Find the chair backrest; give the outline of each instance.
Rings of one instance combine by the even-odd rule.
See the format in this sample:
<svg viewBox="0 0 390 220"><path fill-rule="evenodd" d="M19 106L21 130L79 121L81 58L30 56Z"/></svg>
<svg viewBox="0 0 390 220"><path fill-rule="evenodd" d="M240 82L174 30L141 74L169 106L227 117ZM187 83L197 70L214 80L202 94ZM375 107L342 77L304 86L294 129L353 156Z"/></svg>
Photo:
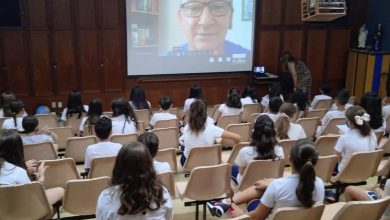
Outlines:
<svg viewBox="0 0 390 220"><path fill-rule="evenodd" d="M233 124L240 124L241 122L241 114L239 115L229 115L221 116L219 120L218 121L217 126L222 128L225 129L226 129L228 125Z"/></svg>
<svg viewBox="0 0 390 220"><path fill-rule="evenodd" d="M377 151L365 152L360 152L354 153L343 169L339 173L336 177L337 181L345 183L354 183L363 181L376 174L380 161L384 153L382 150L375 150Z"/></svg>
<svg viewBox="0 0 390 220"><path fill-rule="evenodd" d="M154 129L155 127L155 129L160 128L167 128L172 127L177 128L179 124L178 121L178 119L169 119L167 120L160 120L156 121Z"/></svg>
<svg viewBox="0 0 390 220"><path fill-rule="evenodd" d="M63 207L67 212L78 215L91 215L96 213L97 200L100 194L104 189L109 187L110 183L110 177L101 177L99 178L92 179L72 180L68 181L66 185L65 194L63 200Z"/></svg>
<svg viewBox="0 0 390 220"><path fill-rule="evenodd" d="M383 150L386 154L389 154L390 152L390 138L387 138L383 145L379 146L379 148Z"/></svg>
<svg viewBox="0 0 390 220"><path fill-rule="evenodd" d="M260 113L255 113L251 115L250 116L248 120L248 124L249 122L251 125L251 129L253 128L257 118L262 114Z"/></svg>
<svg viewBox="0 0 390 220"><path fill-rule="evenodd" d="M243 111L241 119L242 122L249 122L249 119L251 115L256 113L260 113L261 106L260 103L255 103L253 104L247 104L243 105Z"/></svg>
<svg viewBox="0 0 390 220"><path fill-rule="evenodd" d="M339 128L337 128L337 125L344 125L346 121L346 118L344 117L335 117L337 118L333 118L327 123L328 124L323 126L325 126L322 131L321 135L332 134L339 134Z"/></svg>
<svg viewBox="0 0 390 220"><path fill-rule="evenodd" d="M190 177L183 195L189 199L198 200L209 200L220 197L226 194L230 194L231 190L231 168L229 164L226 163L212 166L203 166L195 168L191 173Z"/></svg>
<svg viewBox="0 0 390 220"><path fill-rule="evenodd" d="M233 133L237 134L241 136L241 142L249 142L251 138L251 124L249 123L244 123L240 124L231 124L227 126L226 130ZM233 147L235 145L234 141L233 141L229 139L222 139L222 142L221 142L223 146Z"/></svg>
<svg viewBox="0 0 390 220"><path fill-rule="evenodd" d="M179 109L177 108L170 108L169 111L170 114L176 115L177 118L179 118L178 113L179 113Z"/></svg>
<svg viewBox="0 0 390 220"><path fill-rule="evenodd" d="M169 128L162 128L154 129L152 132L158 137L159 141L159 150L170 148L175 148L176 150L179 146L179 131L177 127L171 127Z"/></svg>
<svg viewBox="0 0 390 220"><path fill-rule="evenodd" d="M295 122L298 124L300 124L303 128L307 137L309 138L313 138L316 132L317 127L319 122L319 118L317 117L313 117L315 118L300 118Z"/></svg>
<svg viewBox="0 0 390 220"><path fill-rule="evenodd" d="M47 166L44 175L45 186L48 188L61 187L65 188L66 182L69 180L80 179L79 173L78 173L75 162L72 158L64 158L66 159L50 160L46 160L45 162L45 166Z"/></svg>
<svg viewBox="0 0 390 220"><path fill-rule="evenodd" d="M219 110L220 104L216 104L218 105L214 105L212 112L210 116L214 121L218 121L217 120L219 113L218 108Z"/></svg>
<svg viewBox="0 0 390 220"><path fill-rule="evenodd" d="M88 174L88 178L91 178L89 179L100 177L107 176L111 178L114 165L116 160L116 156L111 156L113 157L97 157L92 159L91 163L91 167Z"/></svg>
<svg viewBox="0 0 390 220"><path fill-rule="evenodd" d="M85 156L85 152L88 146L96 143L96 137L92 136L87 136L85 137L78 137L68 138L67 143L67 145L65 151L65 157L74 159L76 163L79 163L84 162Z"/></svg>
<svg viewBox="0 0 390 220"><path fill-rule="evenodd" d="M5 120L11 118L9 117L0 117L0 127L2 127L2 125Z"/></svg>
<svg viewBox="0 0 390 220"><path fill-rule="evenodd" d="M83 136L89 136L93 135L91 136L96 136L95 128L94 125L85 125L84 128Z"/></svg>
<svg viewBox="0 0 390 220"><path fill-rule="evenodd" d="M51 215L52 211L48 201L43 187L41 183L35 182L21 185L12 185L0 186L0 219L24 220L33 219L45 219Z"/></svg>
<svg viewBox="0 0 390 220"><path fill-rule="evenodd" d="M73 131L71 127L59 127L57 128L51 128L50 130L57 135L57 139L54 140L54 143L58 145L58 149L65 149L66 147L68 137L69 138L74 137L74 135Z"/></svg>
<svg viewBox="0 0 390 220"><path fill-rule="evenodd" d="M214 165L221 164L221 156L222 146L220 145L213 145L209 146L203 146L195 147L191 149L188 157L182 169L186 172L190 172L195 168L201 166L210 166Z"/></svg>
<svg viewBox="0 0 390 220"><path fill-rule="evenodd" d="M375 134L377 139L377 142L378 146L381 140L384 135L384 132L382 131L374 131Z"/></svg>
<svg viewBox="0 0 390 220"><path fill-rule="evenodd" d="M38 128L48 127L49 128L54 128L58 127L58 119L56 115L54 114L36 114L35 116L38 120Z"/></svg>
<svg viewBox="0 0 390 220"><path fill-rule="evenodd" d="M283 139L285 140L281 140L280 139L279 144L282 148L284 153L284 157L287 158L289 157L291 149L293 145L296 141L297 140ZM285 162L286 165L289 165L290 163L288 159L286 159Z"/></svg>
<svg viewBox="0 0 390 220"><path fill-rule="evenodd" d="M253 185L256 181L261 179L268 178L279 178L283 176L284 167L285 163L283 159L279 160L256 160L250 161L246 168L241 180L240 184L238 186L238 191L242 191Z"/></svg>
<svg viewBox="0 0 390 220"><path fill-rule="evenodd" d="M177 114L178 115L176 115L178 119L180 119L181 120L184 115L183 112L183 107L179 108L178 107Z"/></svg>
<svg viewBox="0 0 390 220"><path fill-rule="evenodd" d="M133 141L137 141L138 135L138 133L131 133L127 134L119 134L111 135L110 137L110 141L116 143L122 144L122 145Z"/></svg>
<svg viewBox="0 0 390 220"><path fill-rule="evenodd" d="M80 125L82 118L86 117L87 114L86 113L82 113L81 117L79 119L79 114L77 113L75 114L74 114L66 120L65 125L71 127L75 135L78 135L80 132L79 127L80 129Z"/></svg>
<svg viewBox="0 0 390 220"><path fill-rule="evenodd" d="M177 155L176 157L177 149L175 148L169 148L167 149L163 149L158 151L157 154L154 159L160 162L167 162L170 166L173 172L176 173L177 171Z"/></svg>
<svg viewBox="0 0 390 220"><path fill-rule="evenodd" d="M320 156L315 166L315 170L316 176L322 179L324 183L325 182L330 182L330 178L331 178L336 165L338 161L338 156L336 155L330 155L328 156Z"/></svg>
<svg viewBox="0 0 390 220"><path fill-rule="evenodd" d="M23 145L24 155L24 159L27 161L32 159L39 160L53 160L58 158L58 157L52 142L48 141L45 141L47 142L43 142L34 144L25 144Z"/></svg>
<svg viewBox="0 0 390 220"><path fill-rule="evenodd" d="M106 117L112 118L113 112L111 111L107 112L103 112L103 115L108 116Z"/></svg>
<svg viewBox="0 0 390 220"><path fill-rule="evenodd" d="M236 158L239 152L242 148L250 145L250 142L240 142L242 143L235 144L232 149L229 155L227 161L226 159L226 163L228 163L232 165L233 165Z"/></svg>
<svg viewBox="0 0 390 220"><path fill-rule="evenodd" d="M143 134L146 130L147 124L146 125L144 121L138 121L139 125L138 135L139 133L139 135Z"/></svg>
<svg viewBox="0 0 390 220"><path fill-rule="evenodd" d="M385 125L386 123L385 129L386 127L385 132L386 133L390 133L390 113L385 119Z"/></svg>
<svg viewBox="0 0 390 220"><path fill-rule="evenodd" d="M350 219L357 220L380 219L383 213L386 209L390 203L390 197L388 196L378 200L370 201L352 201L345 204L337 213L334 217L333 220L341 220Z"/></svg>
<svg viewBox="0 0 390 220"><path fill-rule="evenodd" d="M148 109L145 109L141 110L134 110L135 115L138 121L142 121L147 125L149 125L151 116L151 111Z"/></svg>
<svg viewBox="0 0 390 220"><path fill-rule="evenodd" d="M320 156L323 156L334 155L335 147L335 146L340 135L328 135L324 136L319 136L315 143L315 144Z"/></svg>
<svg viewBox="0 0 390 220"><path fill-rule="evenodd" d="M158 178L162 185L166 187L172 198L174 198L176 197L175 188L174 176L173 172L165 172L163 173L159 173L157 174L157 178Z"/></svg>
<svg viewBox="0 0 390 220"><path fill-rule="evenodd" d="M310 110L306 112L305 117L306 118L312 118L316 117L320 119L318 120L322 120L322 119L325 115L327 113L328 109L313 109L315 110Z"/></svg>
<svg viewBox="0 0 390 220"><path fill-rule="evenodd" d="M331 99L322 99L324 100L320 100L315 104L317 105L313 106L313 109L329 109L331 107L333 100Z"/></svg>
<svg viewBox="0 0 390 220"><path fill-rule="evenodd" d="M325 205L321 204L322 205L314 205L313 207L309 208L296 208L291 207L281 208L277 209L273 215L273 220L284 220L297 219L295 220L301 219L320 220L322 216L323 212L325 208Z"/></svg>

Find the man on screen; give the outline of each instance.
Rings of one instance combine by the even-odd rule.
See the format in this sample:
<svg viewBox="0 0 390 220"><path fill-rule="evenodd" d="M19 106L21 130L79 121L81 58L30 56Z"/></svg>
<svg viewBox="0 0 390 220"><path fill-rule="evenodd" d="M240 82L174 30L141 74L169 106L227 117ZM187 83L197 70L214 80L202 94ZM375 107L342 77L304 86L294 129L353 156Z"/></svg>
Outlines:
<svg viewBox="0 0 390 220"><path fill-rule="evenodd" d="M169 54L174 55L178 53L192 51L206 51L210 52L214 55L250 54L249 50L241 46L225 40L228 30L231 29L232 24L233 12L232 0L180 0L180 6L178 10L178 18L188 42L179 47L175 47Z"/></svg>

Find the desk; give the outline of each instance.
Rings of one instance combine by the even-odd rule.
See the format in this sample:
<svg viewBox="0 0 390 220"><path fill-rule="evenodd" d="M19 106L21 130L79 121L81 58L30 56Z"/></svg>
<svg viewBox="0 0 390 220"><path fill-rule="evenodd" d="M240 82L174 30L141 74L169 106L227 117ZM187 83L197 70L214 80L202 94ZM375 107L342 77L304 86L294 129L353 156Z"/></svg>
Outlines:
<svg viewBox="0 0 390 220"><path fill-rule="evenodd" d="M265 74L269 76L267 77L257 77L253 74L252 74L250 82L251 86L255 87L258 98L260 98L259 102L260 100L261 102L261 97L262 97L267 94L268 94L269 85L273 83L274 82L279 82L279 76L273 74L267 73Z"/></svg>

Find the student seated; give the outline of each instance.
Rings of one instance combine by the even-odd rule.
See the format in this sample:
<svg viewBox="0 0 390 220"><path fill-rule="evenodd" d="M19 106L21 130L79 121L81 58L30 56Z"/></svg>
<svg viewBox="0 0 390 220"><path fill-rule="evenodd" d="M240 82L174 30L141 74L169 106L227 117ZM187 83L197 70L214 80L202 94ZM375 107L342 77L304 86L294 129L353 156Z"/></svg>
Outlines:
<svg viewBox="0 0 390 220"><path fill-rule="evenodd" d="M157 154L159 147L159 141L158 136L151 132L145 132L139 136L137 140L141 143L145 145L149 150L152 158L153 160L153 165L155 170L157 174L160 173L172 171L170 166L169 163L165 162L160 162L154 159Z"/></svg>
<svg viewBox="0 0 390 220"><path fill-rule="evenodd" d="M146 97L144 89L140 86L139 85L135 85L132 89L131 91L129 103L132 108L136 110L151 109L151 106L150 102L146 100Z"/></svg>
<svg viewBox="0 0 390 220"><path fill-rule="evenodd" d="M306 134L303 128L300 124L293 123L293 122L297 115L297 109L293 104L286 102L281 105L280 110L281 115L275 124L276 133L276 137L280 140L287 139L295 140L302 139L306 138Z"/></svg>
<svg viewBox="0 0 390 220"><path fill-rule="evenodd" d="M279 111L280 107L283 103L283 100L279 97L273 97L269 102L269 112L263 113L261 114L264 115L268 115L274 123L275 123L280 116L280 112Z"/></svg>
<svg viewBox="0 0 390 220"><path fill-rule="evenodd" d="M68 100L67 105L63 110L61 117L62 122L67 120L67 118L74 116L72 115L77 115L77 118L81 119L82 114L88 112L88 105L83 105L82 101L81 92L77 90L71 90L68 96Z"/></svg>
<svg viewBox="0 0 390 220"><path fill-rule="evenodd" d="M195 101L200 99L203 100L203 95L202 88L198 85L192 85L190 89L188 98L186 99L184 103L183 113L183 117L184 119L185 114L190 108L191 104Z"/></svg>
<svg viewBox="0 0 390 220"><path fill-rule="evenodd" d="M243 110L239 94L235 92L232 93L228 95L225 103L220 105L218 111L217 122L221 116L235 115L239 115L241 114Z"/></svg>
<svg viewBox="0 0 390 220"><path fill-rule="evenodd" d="M314 108L318 102L318 101L325 100L332 100L332 97L330 96L331 88L329 85L323 85L320 89L320 94L315 96L313 99L311 105L310 103L311 108Z"/></svg>
<svg viewBox="0 0 390 220"><path fill-rule="evenodd" d="M241 95L241 102L243 106L247 104L253 104L258 103L257 97L256 96L256 92L254 88L248 85L249 86L246 86L242 94Z"/></svg>
<svg viewBox="0 0 390 220"><path fill-rule="evenodd" d="M19 132L23 132L24 130L22 124L23 117L25 116L25 111L23 102L20 100L14 100L10 102L10 109L12 113L12 118L7 119L3 121L2 128L5 129L9 129L16 130Z"/></svg>
<svg viewBox="0 0 390 220"><path fill-rule="evenodd" d="M268 93L266 96L262 97L261 103L262 107L264 110L264 112L268 112L269 110L269 104L270 100L274 97L279 97L284 103L284 98L282 94L281 93L281 87L280 83L276 82L275 82L271 84L269 88Z"/></svg>
<svg viewBox="0 0 390 220"><path fill-rule="evenodd" d="M83 136L84 134L84 129L86 125L88 125L90 130L89 133L92 134L92 126L95 125L98 120L103 116L103 112L102 101L99 99L95 99L91 100L88 106L89 106L87 116L82 119L79 128L80 132L80 136Z"/></svg>
<svg viewBox="0 0 390 220"><path fill-rule="evenodd" d="M111 121L112 120L106 117L101 117L97 122L95 126L95 133L99 140L99 142L88 146L85 153L85 158L84 165L86 173L88 173L91 167L91 162L93 158L98 157L103 157L116 156L121 148L123 146L122 145L118 143L114 143L109 141L109 137L111 133L112 126Z"/></svg>
<svg viewBox="0 0 390 220"><path fill-rule="evenodd" d="M376 132L383 132L384 130L384 121L382 115L382 109L381 100L378 94L369 92L370 93L366 93L361 97L360 102L360 104L370 116L370 120L369 124L372 129Z"/></svg>
<svg viewBox="0 0 390 220"><path fill-rule="evenodd" d="M10 102L17 99L16 98L15 95L10 91L5 91L1 93L0 98L0 117L10 117L12 116L12 112L10 109Z"/></svg>
<svg viewBox="0 0 390 220"><path fill-rule="evenodd" d="M137 133L139 129L139 124L136 117L132 107L130 105L126 100L122 99L117 99L112 102L112 107L113 115L111 119L112 119L112 134L120 134Z"/></svg>
<svg viewBox="0 0 390 220"><path fill-rule="evenodd" d="M22 119L22 124L24 131L22 137L23 144L34 144L48 141L54 143L54 140L58 139L57 135L50 130L46 128L38 129L38 119L34 116L27 116ZM57 152L58 150L58 146L57 144L53 144L54 147Z"/></svg>
<svg viewBox="0 0 390 220"><path fill-rule="evenodd" d="M163 110L160 112L154 113L150 121L151 128L154 128L157 121L162 120L178 119L177 118L177 116L170 113L169 112L172 106L172 101L171 97L167 96L160 98L159 105L160 103L160 108Z"/></svg>

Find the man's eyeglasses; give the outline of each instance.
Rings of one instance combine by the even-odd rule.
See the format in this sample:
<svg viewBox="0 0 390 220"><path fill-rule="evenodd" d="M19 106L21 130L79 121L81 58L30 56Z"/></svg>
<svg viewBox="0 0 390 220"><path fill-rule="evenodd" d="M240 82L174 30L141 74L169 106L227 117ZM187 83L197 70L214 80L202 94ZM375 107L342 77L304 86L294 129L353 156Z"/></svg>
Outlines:
<svg viewBox="0 0 390 220"><path fill-rule="evenodd" d="M202 14L205 7L207 6L209 10L210 14L217 17L224 16L229 13L232 9L231 2L229 1L212 1L207 3L199 2L189 2L185 3L180 6L182 12L184 16L189 17L200 17Z"/></svg>

